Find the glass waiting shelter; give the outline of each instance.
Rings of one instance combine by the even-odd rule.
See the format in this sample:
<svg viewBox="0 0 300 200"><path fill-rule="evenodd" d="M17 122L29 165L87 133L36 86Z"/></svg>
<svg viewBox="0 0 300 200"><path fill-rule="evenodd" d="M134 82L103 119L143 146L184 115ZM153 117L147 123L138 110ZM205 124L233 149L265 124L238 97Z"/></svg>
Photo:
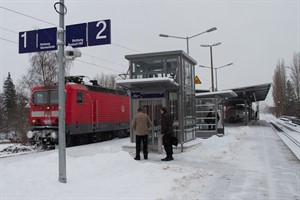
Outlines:
<svg viewBox="0 0 300 200"><path fill-rule="evenodd" d="M196 93L196 126L197 124L196 135L198 137L205 138L210 137L213 135L220 135L220 136L224 135L224 123L225 115L224 108L225 100L238 96L235 92L231 90L227 90L225 91L208 92L200 93Z"/></svg>
<svg viewBox="0 0 300 200"><path fill-rule="evenodd" d="M144 111L148 114L153 123L153 127L149 131L149 149L154 150L161 151L162 149L160 129L161 118L160 107L167 107L168 111L174 116L174 128L175 134L181 144L181 151L183 151L183 143L195 139L196 120L195 111L195 85L194 81L195 73L194 66L196 65L196 61L183 51L179 50L177 51L157 52L144 54L126 55L125 57L129 62L129 66L127 78L123 80L117 80L116 84L127 89L130 95L131 120L137 111L138 107L142 107ZM134 142L134 137L132 129L131 132L131 142Z"/></svg>

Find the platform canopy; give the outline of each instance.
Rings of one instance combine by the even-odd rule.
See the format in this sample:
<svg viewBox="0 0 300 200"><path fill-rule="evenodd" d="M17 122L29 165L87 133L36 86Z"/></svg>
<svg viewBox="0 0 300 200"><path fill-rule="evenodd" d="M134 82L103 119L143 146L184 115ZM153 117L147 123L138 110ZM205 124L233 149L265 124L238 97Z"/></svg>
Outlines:
<svg viewBox="0 0 300 200"><path fill-rule="evenodd" d="M245 100L249 103L261 101L263 101L266 99L266 95L267 96L271 86L271 83L267 83L267 84L256 85L252 86L244 87L232 89L230 90L234 91L237 95L238 96L228 100L226 104L229 105L245 104Z"/></svg>
<svg viewBox="0 0 300 200"><path fill-rule="evenodd" d="M133 90L138 89L145 89L158 88L158 87L162 88L175 89L179 87L179 84L174 81L174 79L166 77L162 77L160 78L151 78L135 79L117 80L116 83L119 87L120 86Z"/></svg>

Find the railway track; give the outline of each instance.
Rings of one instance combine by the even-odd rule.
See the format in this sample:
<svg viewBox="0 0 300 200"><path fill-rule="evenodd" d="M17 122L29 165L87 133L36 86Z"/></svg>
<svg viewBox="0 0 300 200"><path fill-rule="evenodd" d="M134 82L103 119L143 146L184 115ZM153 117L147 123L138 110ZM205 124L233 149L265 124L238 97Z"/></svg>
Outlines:
<svg viewBox="0 0 300 200"><path fill-rule="evenodd" d="M5 158L19 156L21 156L34 153L44 152L46 150L37 149L34 147L23 146L17 145L12 144L12 145L7 147L3 149L1 149L0 154L0 159Z"/></svg>
<svg viewBox="0 0 300 200"><path fill-rule="evenodd" d="M278 131L282 133L291 141L298 147L300 148L300 142L295 138L291 135L278 126L279 125L273 122L270 122L271 125ZM289 130L297 132L300 134L300 132L289 128Z"/></svg>
<svg viewBox="0 0 300 200"><path fill-rule="evenodd" d="M278 135L287 146L295 155L300 161L300 129L299 125L295 124L294 124L290 121L286 120L282 120L275 118L267 117L266 119L270 124L276 131Z"/></svg>

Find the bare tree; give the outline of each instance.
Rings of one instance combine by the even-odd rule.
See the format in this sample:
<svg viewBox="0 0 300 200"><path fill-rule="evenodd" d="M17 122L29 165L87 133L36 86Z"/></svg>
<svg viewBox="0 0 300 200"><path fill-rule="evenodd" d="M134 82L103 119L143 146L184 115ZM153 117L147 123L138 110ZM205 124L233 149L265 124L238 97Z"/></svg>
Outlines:
<svg viewBox="0 0 300 200"><path fill-rule="evenodd" d="M292 83L295 93L296 96L293 101L294 105L293 109L295 113L296 116L300 118L300 52L296 53L294 53L293 60L291 64L291 75L290 73Z"/></svg>
<svg viewBox="0 0 300 200"><path fill-rule="evenodd" d="M300 97L300 52L298 53L294 53L293 60L291 66L291 76L293 87L294 87L297 99L299 99Z"/></svg>
<svg viewBox="0 0 300 200"><path fill-rule="evenodd" d="M284 113L287 115L291 116L295 116L296 112L295 114L295 91L292 84L290 80L288 80L286 84L285 96Z"/></svg>
<svg viewBox="0 0 300 200"><path fill-rule="evenodd" d="M111 75L106 75L103 73L100 74L102 75L97 75L94 79L98 81L98 83L100 86L112 89L115 89L116 87L116 81L117 75L109 74Z"/></svg>
<svg viewBox="0 0 300 200"><path fill-rule="evenodd" d="M43 51L45 52L40 52L33 54L33 55L30 59L30 61L31 65L27 71L27 74L23 75L22 79L19 82L19 88L26 88L29 92L33 86L47 86L56 84L58 81L58 57L57 52L51 51ZM66 61L65 66L66 73L68 73L71 61Z"/></svg>
<svg viewBox="0 0 300 200"><path fill-rule="evenodd" d="M280 61L278 61L273 77L273 84L272 86L273 90L272 92L274 104L276 108L276 115L279 116L283 114L284 114L284 107L286 99L285 100L286 77L286 68L284 62L284 60Z"/></svg>
<svg viewBox="0 0 300 200"><path fill-rule="evenodd" d="M4 120L4 101L3 94L0 94L0 131L4 129L4 122L3 124Z"/></svg>

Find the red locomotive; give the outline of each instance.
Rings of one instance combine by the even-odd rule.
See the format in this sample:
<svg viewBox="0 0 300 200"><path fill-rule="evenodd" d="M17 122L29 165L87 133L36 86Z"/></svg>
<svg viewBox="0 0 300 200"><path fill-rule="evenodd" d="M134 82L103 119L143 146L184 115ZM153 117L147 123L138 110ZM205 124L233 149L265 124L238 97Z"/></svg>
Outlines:
<svg viewBox="0 0 300 200"><path fill-rule="evenodd" d="M128 136L129 132L130 122L129 97L126 92L122 91L104 88L96 84L96 81L91 81L93 85L84 84L83 80L84 76L72 76L66 78L65 90L66 94L65 112L66 140L67 146L82 144L110 139L114 137ZM55 144L58 144L58 90L57 86L46 87L41 86L32 88L32 92L30 104L30 119L31 131L28 131L27 136L30 140L30 141L39 145L44 148L49 148L54 147Z"/></svg>

